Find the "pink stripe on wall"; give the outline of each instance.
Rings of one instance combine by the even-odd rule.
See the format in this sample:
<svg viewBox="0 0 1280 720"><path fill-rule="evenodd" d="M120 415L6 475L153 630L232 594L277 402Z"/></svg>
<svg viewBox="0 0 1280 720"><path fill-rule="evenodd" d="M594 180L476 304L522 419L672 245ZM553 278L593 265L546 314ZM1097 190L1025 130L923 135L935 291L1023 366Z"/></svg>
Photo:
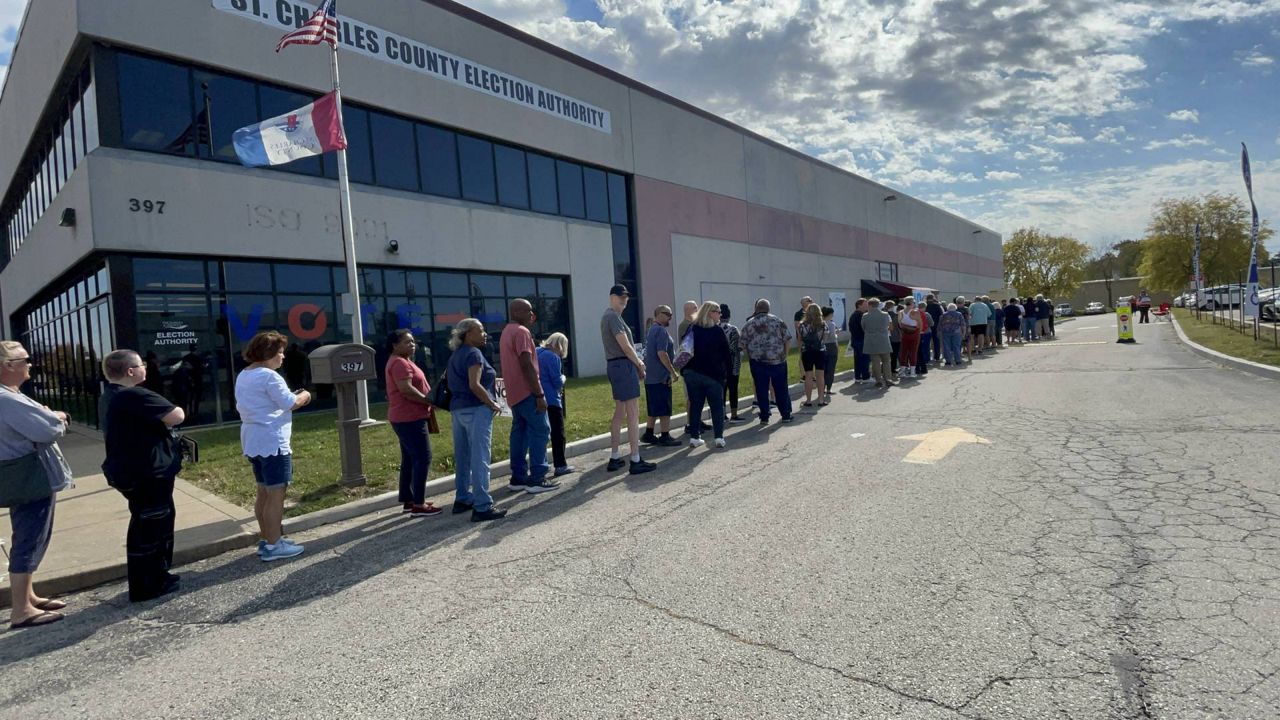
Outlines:
<svg viewBox="0 0 1280 720"><path fill-rule="evenodd" d="M642 301L647 309L662 303L671 304L684 301L675 297L671 244L672 234L684 234L838 257L875 261L895 262L901 265L993 277L1002 277L1002 265L1000 261L915 240L873 232L866 229L763 206L642 176L636 176L633 181L636 195L638 247Z"/></svg>

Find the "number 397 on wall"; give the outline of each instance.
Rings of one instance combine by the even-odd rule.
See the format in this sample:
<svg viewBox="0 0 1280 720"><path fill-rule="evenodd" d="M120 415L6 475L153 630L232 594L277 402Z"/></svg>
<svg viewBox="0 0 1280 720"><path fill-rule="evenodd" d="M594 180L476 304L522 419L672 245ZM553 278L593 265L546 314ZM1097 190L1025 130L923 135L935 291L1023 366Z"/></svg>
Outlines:
<svg viewBox="0 0 1280 720"><path fill-rule="evenodd" d="M139 212L149 214L164 214L164 210L166 202L161 200L130 198L128 202L129 211L137 213Z"/></svg>

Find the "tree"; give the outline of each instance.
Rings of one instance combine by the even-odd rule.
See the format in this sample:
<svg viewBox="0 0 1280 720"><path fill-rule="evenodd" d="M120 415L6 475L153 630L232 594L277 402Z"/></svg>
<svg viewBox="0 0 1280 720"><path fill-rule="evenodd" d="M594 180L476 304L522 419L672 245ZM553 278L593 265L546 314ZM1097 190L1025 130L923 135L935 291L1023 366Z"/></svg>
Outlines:
<svg viewBox="0 0 1280 720"><path fill-rule="evenodd" d="M1084 278L1085 264L1091 250L1086 244L1070 237L1048 235L1036 228L1019 228L1004 244L1004 264L1007 283L1023 294L1042 293L1049 297L1067 297L1076 289Z"/></svg>
<svg viewBox="0 0 1280 720"><path fill-rule="evenodd" d="M1103 281L1107 295L1107 307L1114 306L1113 287L1113 281L1116 276L1116 268L1121 262L1116 251L1116 244L1092 249L1085 270L1085 278Z"/></svg>
<svg viewBox="0 0 1280 720"><path fill-rule="evenodd" d="M1210 193L1198 198L1165 199L1156 204L1142 244L1142 259L1139 270L1150 288L1176 293L1187 286L1194 272L1194 251L1195 225L1199 221L1201 229L1201 271L1208 286L1237 282L1249 266L1251 216L1247 206L1239 196ZM1263 244L1274 232L1264 223L1260 228L1258 254L1260 266L1269 257Z"/></svg>

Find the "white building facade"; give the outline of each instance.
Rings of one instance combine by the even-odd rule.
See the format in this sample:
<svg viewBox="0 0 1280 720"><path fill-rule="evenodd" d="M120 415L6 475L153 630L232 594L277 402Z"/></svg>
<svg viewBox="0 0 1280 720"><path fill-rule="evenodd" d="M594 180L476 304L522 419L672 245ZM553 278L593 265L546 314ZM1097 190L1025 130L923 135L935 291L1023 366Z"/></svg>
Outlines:
<svg viewBox="0 0 1280 720"><path fill-rule="evenodd" d="M1002 283L1001 238L986 228L799 153L447 0L372 0L340 4L342 73L364 323L371 346L396 327L411 328L425 348L418 359L433 380L444 366L448 331L461 317L479 317L497 340L510 298L527 297L538 311L537 335L561 330L571 337L571 369L575 375L600 375L605 362L597 329L610 285L621 281L634 293L628 320L639 333L653 306L706 298L728 303L744 318L756 297L768 297L787 315L807 293L825 304L831 295L898 294L915 287L968 295ZM160 368L160 388L209 423L235 420L230 394L241 345L258 330L279 329L294 342L284 373L296 384L308 384L304 353L318 345L350 339L341 301L346 289L333 157L313 158L270 169L241 168L230 145L233 130L304 105L331 88L327 47L293 47L275 54L278 37L307 19L315 4L279 0L31 0L0 101L0 248L0 321L5 337L23 340L41 365L32 393L92 424L98 388L97 360L110 347L136 347Z"/></svg>

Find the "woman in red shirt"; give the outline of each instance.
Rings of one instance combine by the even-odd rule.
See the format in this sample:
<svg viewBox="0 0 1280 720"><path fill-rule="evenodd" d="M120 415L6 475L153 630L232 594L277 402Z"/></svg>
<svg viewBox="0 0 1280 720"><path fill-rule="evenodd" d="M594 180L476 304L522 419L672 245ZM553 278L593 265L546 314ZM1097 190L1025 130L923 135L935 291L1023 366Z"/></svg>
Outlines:
<svg viewBox="0 0 1280 720"><path fill-rule="evenodd" d="M391 352L385 369L386 389L389 404L388 419L398 438L401 451L401 465L399 479L399 501L403 503L404 511L412 517L424 517L440 514L441 510L425 500L425 485L428 478L432 457L428 434L428 419L434 411L429 400L430 387L422 371L412 360L418 344L408 329L400 329L391 333L388 342Z"/></svg>

